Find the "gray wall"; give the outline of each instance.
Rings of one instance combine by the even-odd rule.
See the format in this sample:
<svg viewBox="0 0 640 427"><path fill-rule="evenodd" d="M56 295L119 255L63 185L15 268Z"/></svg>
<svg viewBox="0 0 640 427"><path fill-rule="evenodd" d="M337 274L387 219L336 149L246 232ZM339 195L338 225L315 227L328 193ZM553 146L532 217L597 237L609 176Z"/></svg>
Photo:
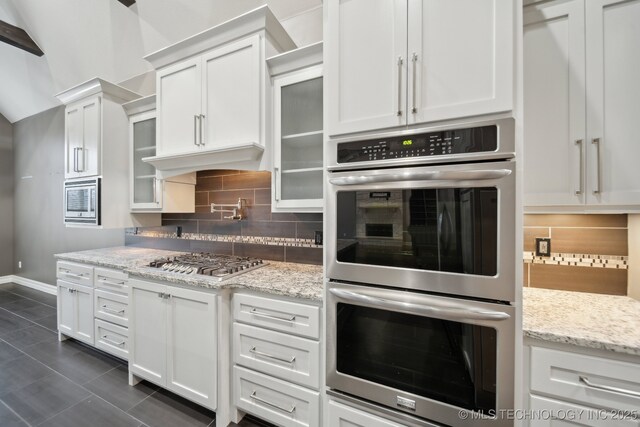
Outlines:
<svg viewBox="0 0 640 427"><path fill-rule="evenodd" d="M11 275L13 272L13 213L14 206L13 197L13 157L12 124L0 114L0 276Z"/></svg>
<svg viewBox="0 0 640 427"><path fill-rule="evenodd" d="M49 284L55 285L55 253L75 251L104 247L124 245L124 229L107 230L80 228L66 228L63 223L64 142L64 107L57 107L14 123L13 130L15 169L15 220L14 271L17 275ZM18 261L22 261L22 269L17 268Z"/></svg>

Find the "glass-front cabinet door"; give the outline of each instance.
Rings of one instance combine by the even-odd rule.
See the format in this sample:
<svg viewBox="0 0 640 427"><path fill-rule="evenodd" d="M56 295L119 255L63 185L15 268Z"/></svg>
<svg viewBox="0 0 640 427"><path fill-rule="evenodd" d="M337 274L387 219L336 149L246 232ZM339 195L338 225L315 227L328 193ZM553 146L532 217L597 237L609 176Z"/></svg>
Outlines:
<svg viewBox="0 0 640 427"><path fill-rule="evenodd" d="M317 65L274 78L275 116L274 130L275 136L272 206L273 211L304 212L321 212L323 195L323 88L322 65Z"/></svg>
<svg viewBox="0 0 640 427"><path fill-rule="evenodd" d="M156 170L152 165L143 161L142 159L148 157L156 156L156 114L154 110L142 113L130 117L130 131L131 151L132 155L131 162L131 210L146 209L158 209L162 208L160 197L161 191L158 191L158 181L156 178Z"/></svg>

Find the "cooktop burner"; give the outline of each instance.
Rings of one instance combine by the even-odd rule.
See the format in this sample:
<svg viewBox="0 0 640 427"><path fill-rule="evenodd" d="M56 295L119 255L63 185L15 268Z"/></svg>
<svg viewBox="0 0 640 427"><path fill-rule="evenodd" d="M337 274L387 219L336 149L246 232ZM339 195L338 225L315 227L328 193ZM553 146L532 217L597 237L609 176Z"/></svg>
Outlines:
<svg viewBox="0 0 640 427"><path fill-rule="evenodd" d="M199 274L213 277L221 281L257 268L267 265L263 260L255 258L213 254L209 253L193 253L173 257L157 259L153 261L148 265L151 267L160 268L166 271L188 275Z"/></svg>

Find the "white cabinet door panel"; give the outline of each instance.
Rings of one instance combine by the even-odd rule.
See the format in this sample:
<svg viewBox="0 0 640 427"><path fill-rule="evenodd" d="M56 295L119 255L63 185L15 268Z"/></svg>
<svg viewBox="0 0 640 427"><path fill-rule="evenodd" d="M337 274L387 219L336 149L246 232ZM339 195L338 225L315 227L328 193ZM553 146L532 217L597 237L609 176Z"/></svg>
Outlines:
<svg viewBox="0 0 640 427"><path fill-rule="evenodd" d="M407 0L330 0L328 4L329 12L329 30L327 36L329 57L327 64L329 68L329 116L328 131L330 135L335 135L405 125L407 115L406 108L406 71L407 61L406 54L407 32Z"/></svg>
<svg viewBox="0 0 640 427"><path fill-rule="evenodd" d="M80 164L81 176L93 176L100 175L101 147L101 97L96 97L87 102L82 105L83 127L83 147L80 151ZM116 140L111 143L116 143Z"/></svg>
<svg viewBox="0 0 640 427"><path fill-rule="evenodd" d="M585 102L585 57L584 10L582 0L548 4L524 13L524 122L525 202L526 206L577 205L584 203L585 195L585 172L582 167L586 153Z"/></svg>
<svg viewBox="0 0 640 427"><path fill-rule="evenodd" d="M261 70L264 66L260 60L260 37L256 35L247 39L232 43L202 56L203 71L202 82L203 103L202 108L203 120L202 139L205 149L213 149L250 142L260 142Z"/></svg>
<svg viewBox="0 0 640 427"><path fill-rule="evenodd" d="M216 409L216 387L217 351L216 340L217 334L216 295L178 288L168 288L167 292L171 295L168 299L167 352L167 388L211 409Z"/></svg>
<svg viewBox="0 0 640 427"><path fill-rule="evenodd" d="M65 113L65 178L74 178L79 176L78 167L79 157L79 150L82 146L82 112L79 106L75 105L66 108Z"/></svg>
<svg viewBox="0 0 640 427"><path fill-rule="evenodd" d="M129 370L136 375L154 382L160 385L165 385L166 377L166 305L160 293L166 292L166 287L145 282L137 281L131 281L129 305L131 310L130 323L130 343L131 351L129 365Z"/></svg>
<svg viewBox="0 0 640 427"><path fill-rule="evenodd" d="M437 0L409 0L408 19L409 34L407 60L408 76L408 120L410 124L512 110L513 62L513 2L500 0L462 0L453 2Z"/></svg>
<svg viewBox="0 0 640 427"><path fill-rule="evenodd" d="M586 4L587 90L588 96L587 127L589 154L588 204L598 204L621 205L640 204L640 169L637 164L640 153L636 128L640 112L640 80L637 73L640 68L640 50L638 42L640 38L640 0L625 1L617 0L587 0ZM594 140L599 140L599 144L593 144Z"/></svg>
<svg viewBox="0 0 640 427"><path fill-rule="evenodd" d="M58 293L57 304L58 330L65 335L72 336L75 334L75 300L72 293L73 285L59 280L57 282Z"/></svg>
<svg viewBox="0 0 640 427"><path fill-rule="evenodd" d="M158 107L157 130L157 155L165 155L179 153L192 152L198 150L199 132L199 123L197 118L201 113L201 58L197 57L166 68L157 73L157 103Z"/></svg>
<svg viewBox="0 0 640 427"><path fill-rule="evenodd" d="M75 338L94 346L94 309L93 311L94 301L93 288L90 288L82 286L74 285L75 290L74 295L76 300L77 308L76 312L77 316L76 333Z"/></svg>

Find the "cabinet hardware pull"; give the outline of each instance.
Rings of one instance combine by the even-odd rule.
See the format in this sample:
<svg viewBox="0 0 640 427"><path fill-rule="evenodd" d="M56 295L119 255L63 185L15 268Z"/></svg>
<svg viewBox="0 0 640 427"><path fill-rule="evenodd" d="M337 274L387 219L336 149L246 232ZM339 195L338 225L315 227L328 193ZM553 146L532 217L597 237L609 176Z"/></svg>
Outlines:
<svg viewBox="0 0 640 427"><path fill-rule="evenodd" d="M67 271L67 272L62 273L67 276L80 279L84 279L85 278L84 275L80 274L77 274L71 273Z"/></svg>
<svg viewBox="0 0 640 427"><path fill-rule="evenodd" d="M295 320L296 316L294 315L287 317L274 315L258 311L256 308L252 308L250 312L252 314L256 316L262 317L279 320L283 321L292 322Z"/></svg>
<svg viewBox="0 0 640 427"><path fill-rule="evenodd" d="M163 293L158 293L158 297L163 298L165 298L165 295L167 294Z"/></svg>
<svg viewBox="0 0 640 427"><path fill-rule="evenodd" d="M77 167L78 159L78 147L74 147L74 161L73 170L74 172L78 172L78 165Z"/></svg>
<svg viewBox="0 0 640 427"><path fill-rule="evenodd" d="M198 146L197 131L197 125L198 115L194 115L194 119L193 128L194 133L193 137L194 145Z"/></svg>
<svg viewBox="0 0 640 427"><path fill-rule="evenodd" d="M86 168L86 166L85 161L86 163L84 152L84 148L82 147L78 147L78 152L79 156L81 153L82 157L82 168L81 170L79 164L80 162L78 160L78 172L85 172Z"/></svg>
<svg viewBox="0 0 640 427"><path fill-rule="evenodd" d="M579 146L580 149L579 154L579 189L575 191L576 196L577 195L581 195L583 193L584 189L584 180L583 149L583 139L579 139L575 141L575 144Z"/></svg>
<svg viewBox="0 0 640 427"><path fill-rule="evenodd" d="M170 294L163 293L163 297L164 299L168 299L172 298L172 295Z"/></svg>
<svg viewBox="0 0 640 427"><path fill-rule="evenodd" d="M254 390L251 395L250 397L255 400L269 406L288 413L292 413L296 410L296 406L292 404L291 408L285 408L279 405L275 404L257 396L255 390Z"/></svg>
<svg viewBox="0 0 640 427"><path fill-rule="evenodd" d="M109 339L107 335L102 335L101 337L103 341L118 346L124 346L125 344L125 342L124 341L120 342Z"/></svg>
<svg viewBox="0 0 640 427"><path fill-rule="evenodd" d="M278 181L279 168L278 167L274 167L274 187L275 197L275 201L279 201Z"/></svg>
<svg viewBox="0 0 640 427"><path fill-rule="evenodd" d="M294 363L296 359L295 355L288 359L269 354L261 351L257 350L255 346L252 346L249 351L254 354L258 356L264 357L275 360L290 364Z"/></svg>
<svg viewBox="0 0 640 427"><path fill-rule="evenodd" d="M629 390L611 386L596 384L590 381L588 377L583 376L579 376L579 381L586 385L586 386L591 388L596 389L614 392L631 396L636 397L640 397L640 392Z"/></svg>
<svg viewBox="0 0 640 427"><path fill-rule="evenodd" d="M204 137L204 126L203 124L205 116L204 114L200 114L199 117L199 124L200 138L199 145L201 146L205 146Z"/></svg>
<svg viewBox="0 0 640 427"><path fill-rule="evenodd" d="M112 313L117 314L124 314L125 312L125 310L124 309L120 310L117 310L110 308L106 305L103 305L100 307L104 310L103 311Z"/></svg>
<svg viewBox="0 0 640 427"><path fill-rule="evenodd" d="M596 179L596 188L593 192L593 194L601 194L601 149L600 151L601 143L600 138L593 138L591 143L596 146L596 174L597 172Z"/></svg>
<svg viewBox="0 0 640 427"><path fill-rule="evenodd" d="M120 282L112 282L104 278L99 277L98 281L101 283L109 285L118 286L124 286L125 284L125 282L124 281Z"/></svg>
<svg viewBox="0 0 640 427"><path fill-rule="evenodd" d="M157 178L154 177L152 183L153 181L153 190L152 188L153 194L153 203L158 204L157 197Z"/></svg>
<svg viewBox="0 0 640 427"><path fill-rule="evenodd" d="M398 99L398 110L396 114L399 117L403 116L402 115L402 82L401 84L402 78L402 73L403 59L402 57L398 57L397 63L398 69L398 87L397 91Z"/></svg>
<svg viewBox="0 0 640 427"><path fill-rule="evenodd" d="M73 293L77 291L75 289L67 288L68 293Z"/></svg>
<svg viewBox="0 0 640 427"><path fill-rule="evenodd" d="M412 84L412 99L413 97L412 104L412 108L411 112L414 114L418 113L417 112L416 101L416 79L417 65L418 55L414 52L412 55L412 65L413 69Z"/></svg>

